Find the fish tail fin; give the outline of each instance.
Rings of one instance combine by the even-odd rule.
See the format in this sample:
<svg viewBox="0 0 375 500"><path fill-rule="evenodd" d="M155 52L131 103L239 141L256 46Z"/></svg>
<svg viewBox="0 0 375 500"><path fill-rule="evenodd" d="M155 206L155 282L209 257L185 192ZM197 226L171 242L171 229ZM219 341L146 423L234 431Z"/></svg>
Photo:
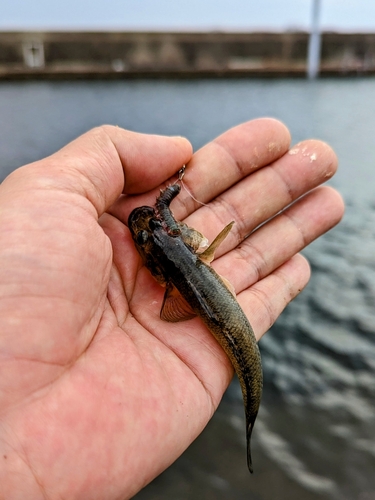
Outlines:
<svg viewBox="0 0 375 500"><path fill-rule="evenodd" d="M254 419L254 420L247 425L246 433L247 443L247 462L248 468L251 474L253 473L252 459L251 456L251 436L255 418Z"/></svg>

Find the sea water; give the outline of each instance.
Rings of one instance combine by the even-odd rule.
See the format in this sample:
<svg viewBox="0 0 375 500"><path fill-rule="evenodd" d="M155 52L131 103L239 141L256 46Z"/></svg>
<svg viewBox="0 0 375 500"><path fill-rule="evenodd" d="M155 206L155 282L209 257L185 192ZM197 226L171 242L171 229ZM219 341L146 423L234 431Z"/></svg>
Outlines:
<svg viewBox="0 0 375 500"><path fill-rule="evenodd" d="M330 183L343 194L348 208L342 223L307 248L304 253L312 266L312 277L309 285L285 311L260 343L264 368L264 397L254 431L252 452L255 472L251 477L246 468L244 419L241 393L236 380L232 383L215 415L205 430L177 462L135 497L140 500L173 498L183 500L197 499L316 500L320 499L367 500L375 498L375 79L351 79L291 80L243 80L48 82L13 82L0 84L0 172L1 178L19 166L50 154L80 134L97 125L108 123L141 132L187 136L196 149L234 125L263 115L281 119L291 130L293 143L308 138L318 138L331 144L339 156L339 172Z"/></svg>

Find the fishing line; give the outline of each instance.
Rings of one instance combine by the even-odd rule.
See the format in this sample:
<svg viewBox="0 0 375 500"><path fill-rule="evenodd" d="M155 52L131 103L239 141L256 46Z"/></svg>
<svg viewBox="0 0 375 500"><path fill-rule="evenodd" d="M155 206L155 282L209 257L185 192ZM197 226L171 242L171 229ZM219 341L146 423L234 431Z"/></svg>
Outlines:
<svg viewBox="0 0 375 500"><path fill-rule="evenodd" d="M194 201L203 206L205 206L207 207L208 205L194 197L183 181L184 173L185 175L186 165L183 165L181 169L179 170L178 175L178 179L181 184L181 185L183 188Z"/></svg>

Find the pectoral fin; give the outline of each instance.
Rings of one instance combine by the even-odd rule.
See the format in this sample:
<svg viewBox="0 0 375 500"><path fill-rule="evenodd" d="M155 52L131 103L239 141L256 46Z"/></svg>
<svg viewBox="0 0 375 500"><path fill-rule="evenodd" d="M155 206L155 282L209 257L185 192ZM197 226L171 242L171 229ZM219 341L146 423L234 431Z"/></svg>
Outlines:
<svg viewBox="0 0 375 500"><path fill-rule="evenodd" d="M174 286L170 282L167 286L161 310L160 316L162 320L170 322L177 322L186 320L191 319L196 316L196 314Z"/></svg>
<svg viewBox="0 0 375 500"><path fill-rule="evenodd" d="M213 241L208 248L201 253L199 254L199 258L206 263L209 264L213 261L215 252L218 247L224 240L229 233L234 223L234 221L232 221L226 226L224 228Z"/></svg>

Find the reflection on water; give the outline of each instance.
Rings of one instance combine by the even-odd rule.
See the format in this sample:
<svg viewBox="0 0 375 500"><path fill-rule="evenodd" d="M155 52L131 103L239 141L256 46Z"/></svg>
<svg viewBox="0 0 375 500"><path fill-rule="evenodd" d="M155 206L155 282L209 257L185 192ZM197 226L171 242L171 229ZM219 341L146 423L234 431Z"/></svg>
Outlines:
<svg viewBox="0 0 375 500"><path fill-rule="evenodd" d="M254 476L249 476L246 465L244 421L241 392L236 380L229 388L218 411L203 433L174 465L136 496L137 500L174 498L184 500L199 499L313 500L326 499L369 500L375 498L375 289L375 223L374 184L375 79L361 80L279 81L126 82L32 83L0 85L0 112L3 119L0 137L0 153L3 175L21 164L49 154L75 136L93 126L106 122L145 132L185 135L198 147L234 124L259 116L270 115L281 119L291 128L294 143L307 137L316 137L331 143L339 155L341 169L333 182L345 196L348 205L346 215L341 224L309 247L305 253L312 266L312 279L308 287L288 308L260 343L263 359L265 382L263 402L253 435Z"/></svg>

